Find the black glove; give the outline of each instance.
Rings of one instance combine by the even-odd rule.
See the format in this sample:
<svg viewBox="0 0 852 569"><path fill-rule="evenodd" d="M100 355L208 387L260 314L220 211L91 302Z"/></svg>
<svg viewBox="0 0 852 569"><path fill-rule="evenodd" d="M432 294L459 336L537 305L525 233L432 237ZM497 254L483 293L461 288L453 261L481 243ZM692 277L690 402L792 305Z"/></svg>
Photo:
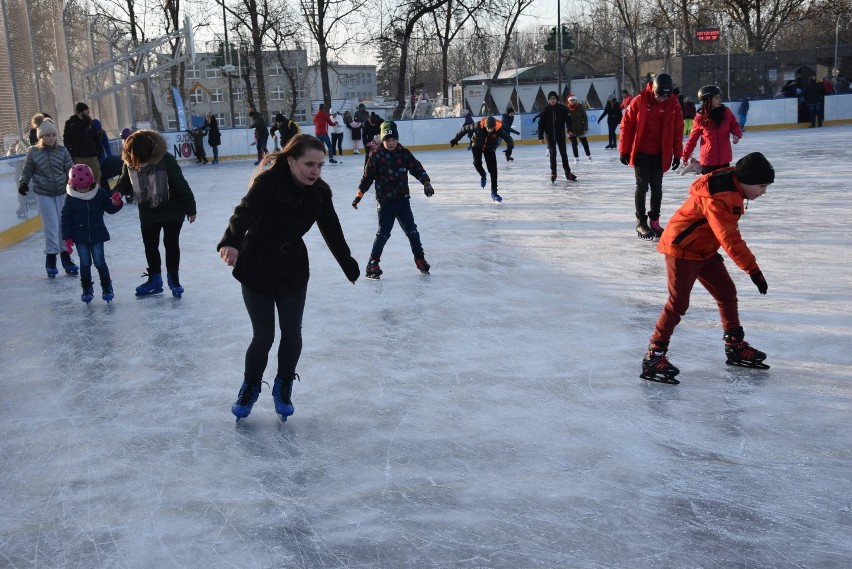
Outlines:
<svg viewBox="0 0 852 569"><path fill-rule="evenodd" d="M624 165L629 165L630 157L628 154L623 154L621 155L620 156L620 162Z"/></svg>
<svg viewBox="0 0 852 569"><path fill-rule="evenodd" d="M456 139L454 139L450 141L450 146L453 147L457 146L458 142Z"/></svg>
<svg viewBox="0 0 852 569"><path fill-rule="evenodd" d="M29 188L28 189L28 184L24 183L21 183L18 189L18 193L23 196L26 196L28 192Z"/></svg>
<svg viewBox="0 0 852 569"><path fill-rule="evenodd" d="M768 286L767 282L762 274L759 270L749 275L752 281L756 286L761 294L765 295L768 290Z"/></svg>
<svg viewBox="0 0 852 569"><path fill-rule="evenodd" d="M360 196L356 196L352 203L352 207L357 210L358 209L358 205L362 198Z"/></svg>
<svg viewBox="0 0 852 569"><path fill-rule="evenodd" d="M679 157L674 157L672 161L671 169L672 171L676 171L679 167L681 162Z"/></svg>
<svg viewBox="0 0 852 569"><path fill-rule="evenodd" d="M434 190L431 184L432 183L428 183L424 185L424 194L428 197L432 197L434 194Z"/></svg>

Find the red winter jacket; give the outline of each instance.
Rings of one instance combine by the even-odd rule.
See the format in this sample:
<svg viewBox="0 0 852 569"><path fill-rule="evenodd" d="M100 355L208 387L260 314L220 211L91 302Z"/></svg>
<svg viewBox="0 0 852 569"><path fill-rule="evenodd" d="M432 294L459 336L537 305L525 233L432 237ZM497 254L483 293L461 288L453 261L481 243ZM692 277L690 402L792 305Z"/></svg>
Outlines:
<svg viewBox="0 0 852 569"><path fill-rule="evenodd" d="M707 117L705 113L700 113L696 116L693 127L683 152L683 161L687 163L700 137L700 162L702 166L715 166L732 163L732 157L731 134L742 138L743 132L730 108L725 107L725 118L722 123L718 125Z"/></svg>
<svg viewBox="0 0 852 569"><path fill-rule="evenodd" d="M690 186L689 196L671 218L657 246L658 251L670 256L691 260L705 260L713 256L721 246L735 263L747 273L751 274L759 270L756 259L742 238L737 224L744 211L744 195L735 174L735 169L731 167L718 170L700 177Z"/></svg>
<svg viewBox="0 0 852 569"><path fill-rule="evenodd" d="M314 116L313 120L315 125L315 135L318 136L328 135L328 127L336 124L325 109L320 109Z"/></svg>
<svg viewBox="0 0 852 569"><path fill-rule="evenodd" d="M634 164L637 146L637 142L641 139L646 122L649 117L648 112L655 99L652 84L649 84L646 89L633 98L625 113L621 123L621 134L619 142L619 155L630 155L630 165ZM683 128L684 128L682 111L677 97L671 96L662 104L664 108L664 123L662 129L662 172L669 170L674 157L680 157L682 150Z"/></svg>

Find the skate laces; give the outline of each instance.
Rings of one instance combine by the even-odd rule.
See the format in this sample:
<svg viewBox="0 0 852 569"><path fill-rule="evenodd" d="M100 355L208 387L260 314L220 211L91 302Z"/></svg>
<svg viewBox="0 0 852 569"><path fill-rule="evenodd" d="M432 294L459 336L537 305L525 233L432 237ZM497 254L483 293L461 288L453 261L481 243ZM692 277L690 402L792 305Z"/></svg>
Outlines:
<svg viewBox="0 0 852 569"><path fill-rule="evenodd" d="M740 341L740 342L728 344L730 350L735 352L741 357L745 359L752 359L760 353L754 348L746 341Z"/></svg>
<svg viewBox="0 0 852 569"><path fill-rule="evenodd" d="M265 381L261 381L260 383L254 384L250 384L245 381L238 396L238 405L246 405L257 400L261 391L261 385L266 384L269 388L269 384Z"/></svg>

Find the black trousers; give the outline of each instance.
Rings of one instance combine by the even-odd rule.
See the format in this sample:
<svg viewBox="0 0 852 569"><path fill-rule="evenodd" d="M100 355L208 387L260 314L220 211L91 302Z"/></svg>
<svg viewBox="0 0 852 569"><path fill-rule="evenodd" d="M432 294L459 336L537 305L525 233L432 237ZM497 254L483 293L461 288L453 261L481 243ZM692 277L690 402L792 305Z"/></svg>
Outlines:
<svg viewBox="0 0 852 569"><path fill-rule="evenodd" d="M649 188L651 192L649 218L654 219L659 219L662 197L662 183L663 177L662 158L660 154L652 155L637 153L634 162L634 168L636 183L635 196L635 209L637 217L645 216L646 212L646 195Z"/></svg>
<svg viewBox="0 0 852 569"><path fill-rule="evenodd" d="M498 188L497 183L498 173L497 166L496 151L484 151L483 149L474 147L472 150L474 167L481 177L486 177L486 172L483 166L483 157L490 177L490 185L491 189L496 191Z"/></svg>
<svg viewBox="0 0 852 569"><path fill-rule="evenodd" d="M279 327L281 334L277 355L277 375L286 380L294 376L302 348L302 337L301 332L307 287L296 291L286 286L279 287L272 296L260 294L243 285L242 290L243 299L252 325L253 335L245 357L245 380L250 383L261 383L268 361L268 355L275 338L275 317L277 309Z"/></svg>
<svg viewBox="0 0 852 569"><path fill-rule="evenodd" d="M578 139L582 145L586 156L590 156L590 150L588 142L587 137L583 136L584 137L570 137L571 142L572 146L572 151L575 158L579 158L578 145Z"/></svg>
<svg viewBox="0 0 852 569"><path fill-rule="evenodd" d="M159 248L160 233L162 230L166 261L166 268L169 273L175 273L179 272L180 258L179 236L184 220L174 222L150 224L141 226L141 230L149 274L160 274L162 270L162 263Z"/></svg>
<svg viewBox="0 0 852 569"><path fill-rule="evenodd" d="M616 131L620 123L613 123L607 122L608 130L608 145L614 148L617 148L617 138Z"/></svg>
<svg viewBox="0 0 852 569"><path fill-rule="evenodd" d="M332 145L336 150L336 155L342 155L343 153L342 145L343 137L343 133L331 133L331 137Z"/></svg>
<svg viewBox="0 0 852 569"><path fill-rule="evenodd" d="M547 141L548 145L551 172L556 174L556 149L558 146L560 157L561 155L563 169L565 173L571 172L566 147L566 142L564 138L558 138L554 140L548 137Z"/></svg>

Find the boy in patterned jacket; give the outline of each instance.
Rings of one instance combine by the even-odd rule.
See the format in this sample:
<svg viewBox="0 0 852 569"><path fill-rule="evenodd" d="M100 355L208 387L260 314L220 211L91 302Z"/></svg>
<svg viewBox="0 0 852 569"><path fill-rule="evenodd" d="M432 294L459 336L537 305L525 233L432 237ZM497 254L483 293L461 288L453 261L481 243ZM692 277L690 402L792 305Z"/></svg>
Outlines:
<svg viewBox="0 0 852 569"><path fill-rule="evenodd" d="M400 144L397 126L392 120L381 123L380 132L382 144L369 155L357 194L351 205L357 211L359 203L374 181L377 204L379 226L365 273L366 278L378 280L383 272L379 265L381 255L396 220L408 238L417 268L424 274L429 274L430 265L426 262L423 249L411 209L408 182L408 173L414 176L423 184L425 196L431 197L434 193L429 177L420 163L409 150Z"/></svg>
<svg viewBox="0 0 852 569"><path fill-rule="evenodd" d="M764 194L775 179L774 169L761 153L755 152L745 156L733 167L719 169L698 178L689 188L689 196L672 217L656 248L665 255L669 297L658 319L642 364L642 379L677 384L678 369L670 364L666 356L670 338L689 305L691 291L696 280L704 286L717 303L724 334L725 351L728 364L761 369L769 368L764 362L766 354L750 346L744 339L744 332L739 320L737 291L718 251L721 247L741 270L747 273L761 294L767 294L768 286L754 256L739 232L738 221L745 211L745 200L754 200Z"/></svg>

